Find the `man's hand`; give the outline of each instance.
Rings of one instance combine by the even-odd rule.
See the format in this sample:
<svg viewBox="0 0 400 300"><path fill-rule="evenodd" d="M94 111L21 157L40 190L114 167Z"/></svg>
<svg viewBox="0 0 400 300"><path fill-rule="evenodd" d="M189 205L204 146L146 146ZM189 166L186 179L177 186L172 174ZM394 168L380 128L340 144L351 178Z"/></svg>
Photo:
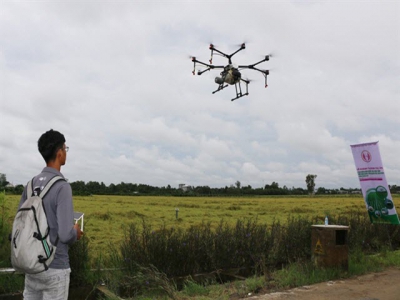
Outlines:
<svg viewBox="0 0 400 300"><path fill-rule="evenodd" d="M77 241L78 239L79 241L84 234L82 230L81 232L80 226L77 222L74 226L74 227L77 232Z"/></svg>

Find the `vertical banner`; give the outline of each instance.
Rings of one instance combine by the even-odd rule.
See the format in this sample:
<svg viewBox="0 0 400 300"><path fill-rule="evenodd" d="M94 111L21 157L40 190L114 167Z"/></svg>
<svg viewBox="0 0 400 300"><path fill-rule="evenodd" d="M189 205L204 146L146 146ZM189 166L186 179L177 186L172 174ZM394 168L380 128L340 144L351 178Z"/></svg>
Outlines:
<svg viewBox="0 0 400 300"><path fill-rule="evenodd" d="M351 145L352 152L361 187L362 192L371 222L373 223L377 223L400 224L399 220L386 179L377 141L363 144Z"/></svg>

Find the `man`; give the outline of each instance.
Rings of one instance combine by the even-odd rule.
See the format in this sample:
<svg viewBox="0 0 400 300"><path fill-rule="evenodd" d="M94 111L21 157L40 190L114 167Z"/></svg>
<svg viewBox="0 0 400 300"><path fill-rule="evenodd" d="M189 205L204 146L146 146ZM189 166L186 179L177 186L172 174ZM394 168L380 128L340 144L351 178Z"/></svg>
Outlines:
<svg viewBox="0 0 400 300"><path fill-rule="evenodd" d="M68 296L70 276L70 269L68 251L68 245L80 239L83 234L78 224L74 225L73 212L72 192L70 184L64 180L60 180L55 183L44 197L43 203L50 229L50 241L54 246L58 237L57 247L54 259L49 266L49 270L36 274L25 274L24 300L33 300L67 300ZM33 190L42 190L47 182L57 175L64 177L61 173L61 166L65 165L68 148L65 144L65 139L63 135L57 131L50 130L41 135L38 141L38 150L46 162L46 166L39 175L33 178ZM25 188L20 201L19 209L27 198L27 188Z"/></svg>

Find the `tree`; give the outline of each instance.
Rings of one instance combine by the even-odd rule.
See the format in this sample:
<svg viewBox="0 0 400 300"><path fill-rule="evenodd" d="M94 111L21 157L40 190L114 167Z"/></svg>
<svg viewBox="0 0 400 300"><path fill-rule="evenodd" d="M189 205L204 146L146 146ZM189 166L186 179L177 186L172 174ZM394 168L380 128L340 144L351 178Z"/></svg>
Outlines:
<svg viewBox="0 0 400 300"><path fill-rule="evenodd" d="M310 195L314 194L315 184L315 180L317 176L318 175L314 175L308 174L306 177L306 183L308 192Z"/></svg>
<svg viewBox="0 0 400 300"><path fill-rule="evenodd" d="M241 187L241 182L240 181L236 181L235 185L237 189L240 189Z"/></svg>
<svg viewBox="0 0 400 300"><path fill-rule="evenodd" d="M21 195L23 193L24 187L22 184L18 184L20 185L16 185L14 188L14 194Z"/></svg>
<svg viewBox="0 0 400 300"><path fill-rule="evenodd" d="M75 181L75 182L70 183L73 194L74 195L88 195L89 193L86 188L85 182L83 181Z"/></svg>
<svg viewBox="0 0 400 300"><path fill-rule="evenodd" d="M2 188L6 187L9 182L8 182L6 178L6 174L0 173L0 188Z"/></svg>
<svg viewBox="0 0 400 300"><path fill-rule="evenodd" d="M264 189L279 189L279 184L276 182L272 182L271 185L267 184L264 186Z"/></svg>

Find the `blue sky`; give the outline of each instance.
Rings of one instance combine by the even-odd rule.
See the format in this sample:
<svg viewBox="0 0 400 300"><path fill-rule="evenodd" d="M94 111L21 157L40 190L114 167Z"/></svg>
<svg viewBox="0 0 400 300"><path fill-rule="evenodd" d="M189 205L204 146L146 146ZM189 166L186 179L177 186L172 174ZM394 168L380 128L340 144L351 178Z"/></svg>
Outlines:
<svg viewBox="0 0 400 300"><path fill-rule="evenodd" d="M350 146L357 143L378 141L389 185L400 184L400 160L398 154L400 147L400 86L400 3L395 1L65 1L0 1L0 118L3 127L0 133L0 171L14 184L24 184L45 166L35 144L42 133L52 128L64 134L70 147L67 163L61 171L71 181L98 181L106 184L123 182L142 183L157 186L185 184L221 187L240 181L242 185L260 187L275 181L281 186L305 188L306 174L317 174L316 187L338 188L359 187ZM209 42L225 53L233 53L241 42L246 42L246 49L234 56L233 64L249 64L258 61L266 54L273 54L271 60L259 66L271 70L266 90L262 74L249 70L242 72L243 77L251 79L248 96L231 103L235 93L233 86L213 95L217 70L193 77L190 55L207 62L210 57ZM225 59L214 55L214 64L227 64Z"/></svg>

